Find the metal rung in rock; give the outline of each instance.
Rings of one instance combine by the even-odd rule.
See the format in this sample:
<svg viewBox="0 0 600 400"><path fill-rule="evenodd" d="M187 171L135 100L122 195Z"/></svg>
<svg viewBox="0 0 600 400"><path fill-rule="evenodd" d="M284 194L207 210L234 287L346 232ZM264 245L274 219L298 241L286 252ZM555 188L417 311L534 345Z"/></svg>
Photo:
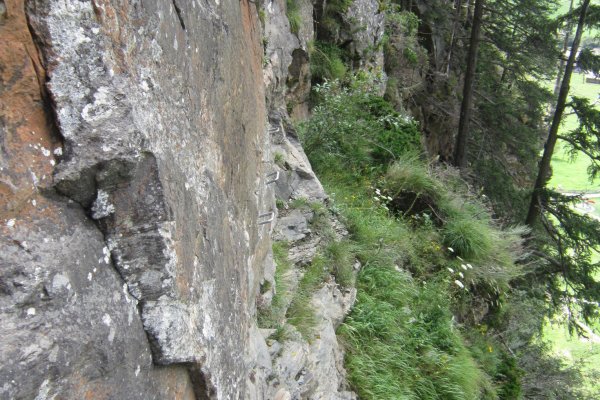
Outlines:
<svg viewBox="0 0 600 400"><path fill-rule="evenodd" d="M267 175L266 177L267 179L274 176L274 178L273 179L269 179L266 183L266 185L268 185L275 182L279 179L280 174L279 171L276 171L272 173Z"/></svg>
<svg viewBox="0 0 600 400"><path fill-rule="evenodd" d="M275 213L273 212L267 212L269 213L264 213L259 215L258 218L261 219L266 217L270 217L266 220L258 223L258 225L262 225L267 224L273 221L274 219Z"/></svg>

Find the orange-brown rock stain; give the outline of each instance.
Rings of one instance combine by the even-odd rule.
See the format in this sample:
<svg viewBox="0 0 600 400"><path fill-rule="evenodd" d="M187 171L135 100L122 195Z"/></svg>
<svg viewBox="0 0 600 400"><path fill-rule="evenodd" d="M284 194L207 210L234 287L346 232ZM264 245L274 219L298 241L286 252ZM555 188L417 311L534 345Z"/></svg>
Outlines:
<svg viewBox="0 0 600 400"><path fill-rule="evenodd" d="M56 159L54 152L61 144L54 132L50 113L44 101L45 91L45 74L40 58L27 24L23 2L19 0L6 0L6 15L0 22L0 224L4 225L11 218L19 217L19 213L28 209L25 215L31 215L31 205L41 206L42 200L38 194L38 189L48 187L52 184L52 175Z"/></svg>

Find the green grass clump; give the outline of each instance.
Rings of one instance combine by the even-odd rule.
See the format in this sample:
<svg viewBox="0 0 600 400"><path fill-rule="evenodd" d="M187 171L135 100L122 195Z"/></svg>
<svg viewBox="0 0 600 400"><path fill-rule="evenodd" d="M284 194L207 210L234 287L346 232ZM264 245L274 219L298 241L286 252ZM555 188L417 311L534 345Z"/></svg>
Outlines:
<svg viewBox="0 0 600 400"><path fill-rule="evenodd" d="M346 367L351 381L360 398L369 399L397 398L406 399L480 399L486 387L491 387L490 378L476 365L452 321L452 314L448 307L448 295L444 283L434 283L420 288L406 272L399 272L392 268L373 265L365 268L359 276L357 304L338 331L347 350Z"/></svg>
<svg viewBox="0 0 600 400"><path fill-rule="evenodd" d="M347 241L340 242L331 242L324 250L324 254L332 274L339 285L343 287L354 287L354 273L353 268L355 257L355 253L352 248L351 244Z"/></svg>
<svg viewBox="0 0 600 400"><path fill-rule="evenodd" d="M258 317L258 326L262 328L267 328L276 329L281 327L285 322L285 312L291 296L290 289L290 276L291 264L288 258L288 244L284 242L274 242L272 247L274 259L276 265L275 276L275 294L272 300L271 307L263 310L259 308Z"/></svg>
<svg viewBox="0 0 600 400"><path fill-rule="evenodd" d="M295 34L299 34L298 33L302 24L302 18L299 5L296 0L286 0L286 15L288 19L290 26L290 31Z"/></svg>
<svg viewBox="0 0 600 400"><path fill-rule="evenodd" d="M294 326L301 335L307 340L311 341L317 321L311 301L312 296L317 289L321 286L329 274L329 270L326 264L325 259L321 256L316 256L305 270L288 308L286 314L287 322Z"/></svg>
<svg viewBox="0 0 600 400"><path fill-rule="evenodd" d="M388 170L386 176L386 187L392 191L393 195L397 195L403 191L413 193L419 196L425 196L435 201L439 199L442 189L437 181L428 172L423 163L418 156L411 154L404 154Z"/></svg>
<svg viewBox="0 0 600 400"><path fill-rule="evenodd" d="M347 73L347 69L343 60L344 54L340 48L332 44L315 41L309 45L310 65L312 78L316 81L343 79Z"/></svg>
<svg viewBox="0 0 600 400"><path fill-rule="evenodd" d="M492 235L492 231L488 225L481 221L473 218L466 217L464 218L454 218L445 223L443 228L444 236L444 243L447 247L451 247L459 254L468 259L480 259L484 255L489 254L494 245Z"/></svg>

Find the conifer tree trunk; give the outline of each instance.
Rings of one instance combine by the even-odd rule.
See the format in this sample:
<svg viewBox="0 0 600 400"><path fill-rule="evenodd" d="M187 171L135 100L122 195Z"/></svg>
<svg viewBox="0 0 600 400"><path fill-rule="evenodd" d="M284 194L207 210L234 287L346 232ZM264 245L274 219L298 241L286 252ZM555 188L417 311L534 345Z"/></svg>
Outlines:
<svg viewBox="0 0 600 400"><path fill-rule="evenodd" d="M559 94L557 101L551 126L548 134L548 138L544 147L544 152L538 170L538 174L533 191L526 221L527 226L533 227L539 216L540 211L540 192L545 188L547 180L550 174L550 168L551 160L557 140L559 127L561 122L570 88L570 82L577 54L581 40L586 14L591 0L584 0L580 12L576 33L563 76Z"/></svg>
<svg viewBox="0 0 600 400"><path fill-rule="evenodd" d="M572 23L568 21L565 31L565 36L563 44L563 48L559 65L559 69L558 71L554 89L554 96L558 96L561 85L561 79L564 73L565 63L564 59L562 57L566 52L568 50L568 46L570 38L572 27ZM573 8L574 0L570 0L569 13L572 12Z"/></svg>
<svg viewBox="0 0 600 400"><path fill-rule="evenodd" d="M480 39L480 35L484 0L476 0L474 7L473 23L472 24L469 50L467 60L467 67L463 89L463 96L461 108L458 132L454 152L454 165L459 168L463 168L467 166L466 150L473 95L473 87L477 62L477 56Z"/></svg>

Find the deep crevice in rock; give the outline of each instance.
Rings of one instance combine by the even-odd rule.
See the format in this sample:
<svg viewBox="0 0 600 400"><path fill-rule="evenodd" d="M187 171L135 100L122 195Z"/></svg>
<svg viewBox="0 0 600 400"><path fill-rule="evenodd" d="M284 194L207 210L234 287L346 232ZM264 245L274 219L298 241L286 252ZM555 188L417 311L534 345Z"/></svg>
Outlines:
<svg viewBox="0 0 600 400"><path fill-rule="evenodd" d="M186 31L186 28L184 20L182 16L182 12L180 8L175 0L172 0L172 3L174 7L180 24L183 30Z"/></svg>

